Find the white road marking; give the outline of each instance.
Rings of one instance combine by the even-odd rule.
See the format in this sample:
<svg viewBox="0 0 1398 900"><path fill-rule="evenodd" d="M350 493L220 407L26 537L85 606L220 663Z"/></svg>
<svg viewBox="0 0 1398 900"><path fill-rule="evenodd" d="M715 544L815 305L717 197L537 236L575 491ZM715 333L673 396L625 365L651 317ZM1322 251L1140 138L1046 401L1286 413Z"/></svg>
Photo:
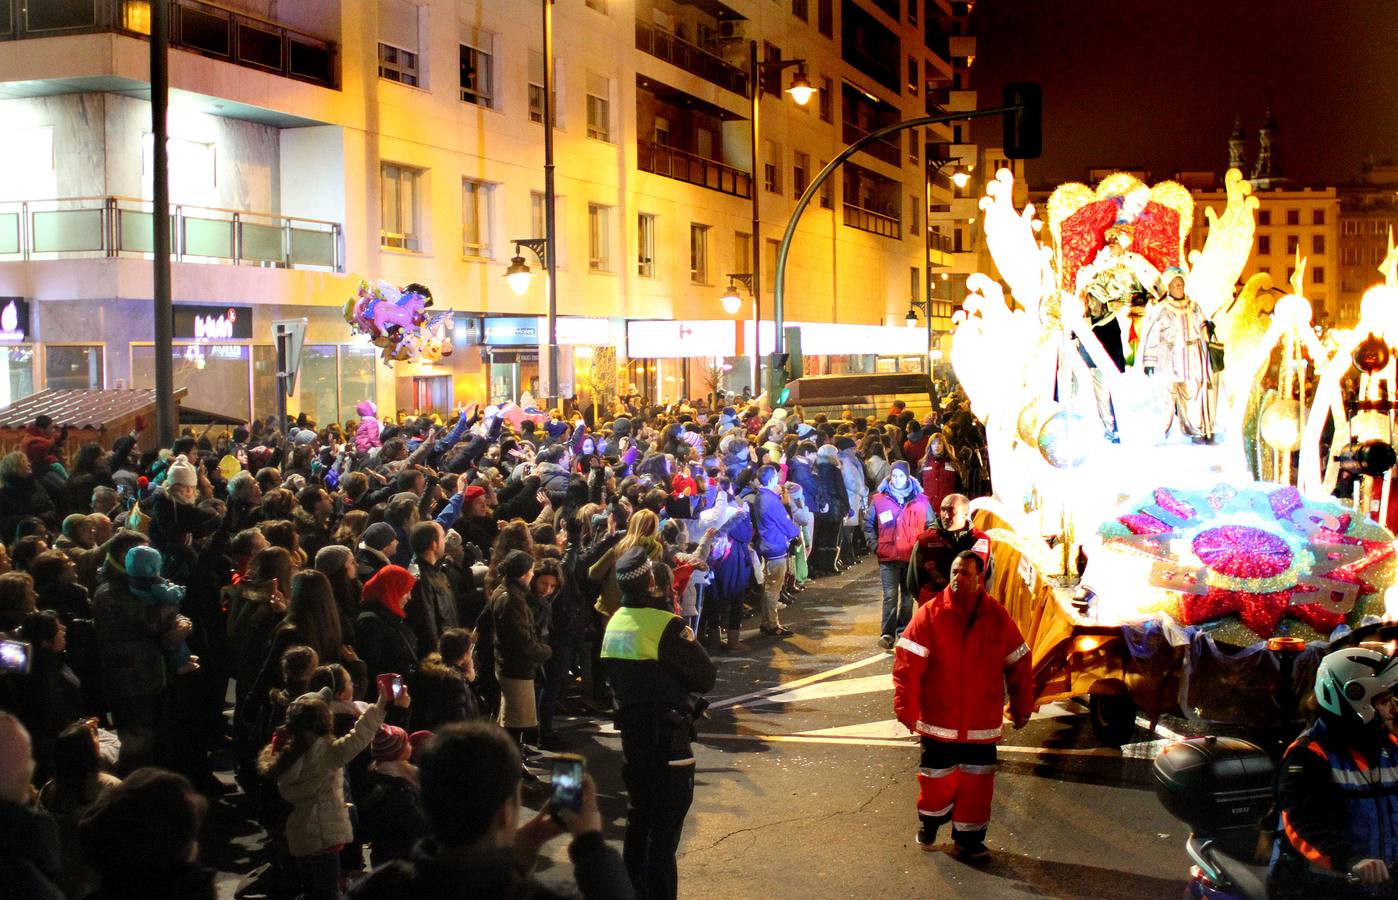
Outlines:
<svg viewBox="0 0 1398 900"><path fill-rule="evenodd" d="M849 696L859 694L892 691L893 687L891 675L883 674L812 684L792 689L785 689L778 693L752 699L745 704L750 706L764 704L782 704L819 699Z"/></svg>
<svg viewBox="0 0 1398 900"><path fill-rule="evenodd" d="M917 746L917 737L906 734L902 738L880 737L862 737L826 735L812 733L784 735L736 734L714 734L700 733L699 743L714 741L740 741L764 743L798 743L910 749ZM1152 741L1125 745L1119 750L1102 747L1088 748L1065 748L1031 747L1003 744L997 745L997 752L1002 755L1039 757L1056 756L1073 756L1112 759L1153 759L1168 741Z"/></svg>
<svg viewBox="0 0 1398 900"><path fill-rule="evenodd" d="M875 655L840 666L824 672L818 673L778 685L734 697L716 701L711 704L711 709L720 709L743 705L750 700L777 694L834 677L879 661L891 659L890 655L882 651ZM888 686L891 688L891 679Z"/></svg>

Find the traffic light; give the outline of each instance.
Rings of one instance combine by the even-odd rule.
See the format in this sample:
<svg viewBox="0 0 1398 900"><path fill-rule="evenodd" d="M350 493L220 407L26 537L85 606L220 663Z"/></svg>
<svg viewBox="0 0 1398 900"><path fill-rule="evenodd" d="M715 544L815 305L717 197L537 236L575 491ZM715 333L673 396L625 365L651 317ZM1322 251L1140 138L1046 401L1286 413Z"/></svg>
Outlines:
<svg viewBox="0 0 1398 900"><path fill-rule="evenodd" d="M1042 135L1041 131L1042 105L1042 93L1040 85L1034 82L1012 82L1005 85L1002 105L1009 108L1003 115L1003 144L1006 157L1012 159L1028 159L1037 158L1041 155Z"/></svg>
<svg viewBox="0 0 1398 900"><path fill-rule="evenodd" d="M790 397L789 381L791 380L790 363L790 355L786 353L773 353L768 356L767 377L768 381L767 392L770 406L774 408L785 405Z"/></svg>

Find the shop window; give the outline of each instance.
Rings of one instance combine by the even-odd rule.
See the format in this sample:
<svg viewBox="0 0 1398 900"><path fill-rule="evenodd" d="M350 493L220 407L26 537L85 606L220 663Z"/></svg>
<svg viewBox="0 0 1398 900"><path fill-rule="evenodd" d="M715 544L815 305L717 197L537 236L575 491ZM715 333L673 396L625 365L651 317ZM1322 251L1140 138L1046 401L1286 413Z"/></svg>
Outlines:
<svg viewBox="0 0 1398 900"><path fill-rule="evenodd" d="M337 400L337 376L336 345L304 345L295 394L291 399L294 409L307 415L318 426L324 426L335 420L339 411Z"/></svg>
<svg viewBox="0 0 1398 900"><path fill-rule="evenodd" d="M353 346L341 346L340 351L339 384L339 422L358 417L355 407L360 401L367 400L378 403L375 379L378 352L375 347Z"/></svg>
<svg viewBox="0 0 1398 900"><path fill-rule="evenodd" d="M252 362L252 346L244 344L181 344L174 345L174 389L186 388L188 392L183 402L190 407L219 412L241 418L250 415L250 369ZM132 387L154 388L154 346L147 344L133 344L131 348Z"/></svg>
<svg viewBox="0 0 1398 900"><path fill-rule="evenodd" d="M103 365L104 354L102 345L63 345L47 344L44 351L45 384L47 388L98 390L104 387Z"/></svg>
<svg viewBox="0 0 1398 900"><path fill-rule="evenodd" d="M34 376L34 347L26 344L0 347L0 357L4 357L5 365L4 378L0 382L0 406L11 404L35 393Z"/></svg>

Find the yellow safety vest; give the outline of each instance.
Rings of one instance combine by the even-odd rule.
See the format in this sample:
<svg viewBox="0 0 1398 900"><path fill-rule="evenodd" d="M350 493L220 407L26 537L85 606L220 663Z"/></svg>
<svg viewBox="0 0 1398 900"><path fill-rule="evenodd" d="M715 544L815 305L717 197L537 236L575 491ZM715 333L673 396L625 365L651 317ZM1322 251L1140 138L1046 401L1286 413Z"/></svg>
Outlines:
<svg viewBox="0 0 1398 900"><path fill-rule="evenodd" d="M601 658L638 661L658 661L659 642L665 629L676 616L671 612L648 608L621 607L610 618L603 638Z"/></svg>

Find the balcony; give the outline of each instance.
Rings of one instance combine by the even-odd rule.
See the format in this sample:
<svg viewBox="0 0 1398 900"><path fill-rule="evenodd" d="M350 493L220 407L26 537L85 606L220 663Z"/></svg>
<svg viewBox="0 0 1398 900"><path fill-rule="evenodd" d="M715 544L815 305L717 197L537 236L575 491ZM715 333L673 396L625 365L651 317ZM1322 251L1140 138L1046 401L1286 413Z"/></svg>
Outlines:
<svg viewBox="0 0 1398 900"><path fill-rule="evenodd" d="M887 137L873 142L863 147L862 151L896 168L901 168L902 163L901 150L898 141ZM843 125L843 139L846 144L850 144L864 137L869 133L853 122L845 121Z"/></svg>
<svg viewBox="0 0 1398 900"><path fill-rule="evenodd" d="M170 0L170 46L246 67L331 88L338 88L337 44L286 26L200 0ZM150 0L69 0L61 3L30 0L0 0L0 41L91 33L118 33L148 38L150 27Z"/></svg>
<svg viewBox="0 0 1398 900"><path fill-rule="evenodd" d="M638 20L636 22L636 45L637 49L723 88L746 98L748 94L748 75L744 70L656 25Z"/></svg>
<svg viewBox="0 0 1398 900"><path fill-rule="evenodd" d="M901 221L895 216L890 216L867 209L846 201L843 206L844 225L895 240L901 239Z"/></svg>
<svg viewBox="0 0 1398 900"><path fill-rule="evenodd" d="M171 205L171 255L173 261L344 272L340 224L276 214L180 205ZM46 259L140 256L153 254L152 203L132 198L108 196L34 201L0 204L0 262Z"/></svg>
<svg viewBox="0 0 1398 900"><path fill-rule="evenodd" d="M752 187L750 174L728 165L668 146L645 140L638 139L638 169L682 181L733 196L750 199Z"/></svg>

